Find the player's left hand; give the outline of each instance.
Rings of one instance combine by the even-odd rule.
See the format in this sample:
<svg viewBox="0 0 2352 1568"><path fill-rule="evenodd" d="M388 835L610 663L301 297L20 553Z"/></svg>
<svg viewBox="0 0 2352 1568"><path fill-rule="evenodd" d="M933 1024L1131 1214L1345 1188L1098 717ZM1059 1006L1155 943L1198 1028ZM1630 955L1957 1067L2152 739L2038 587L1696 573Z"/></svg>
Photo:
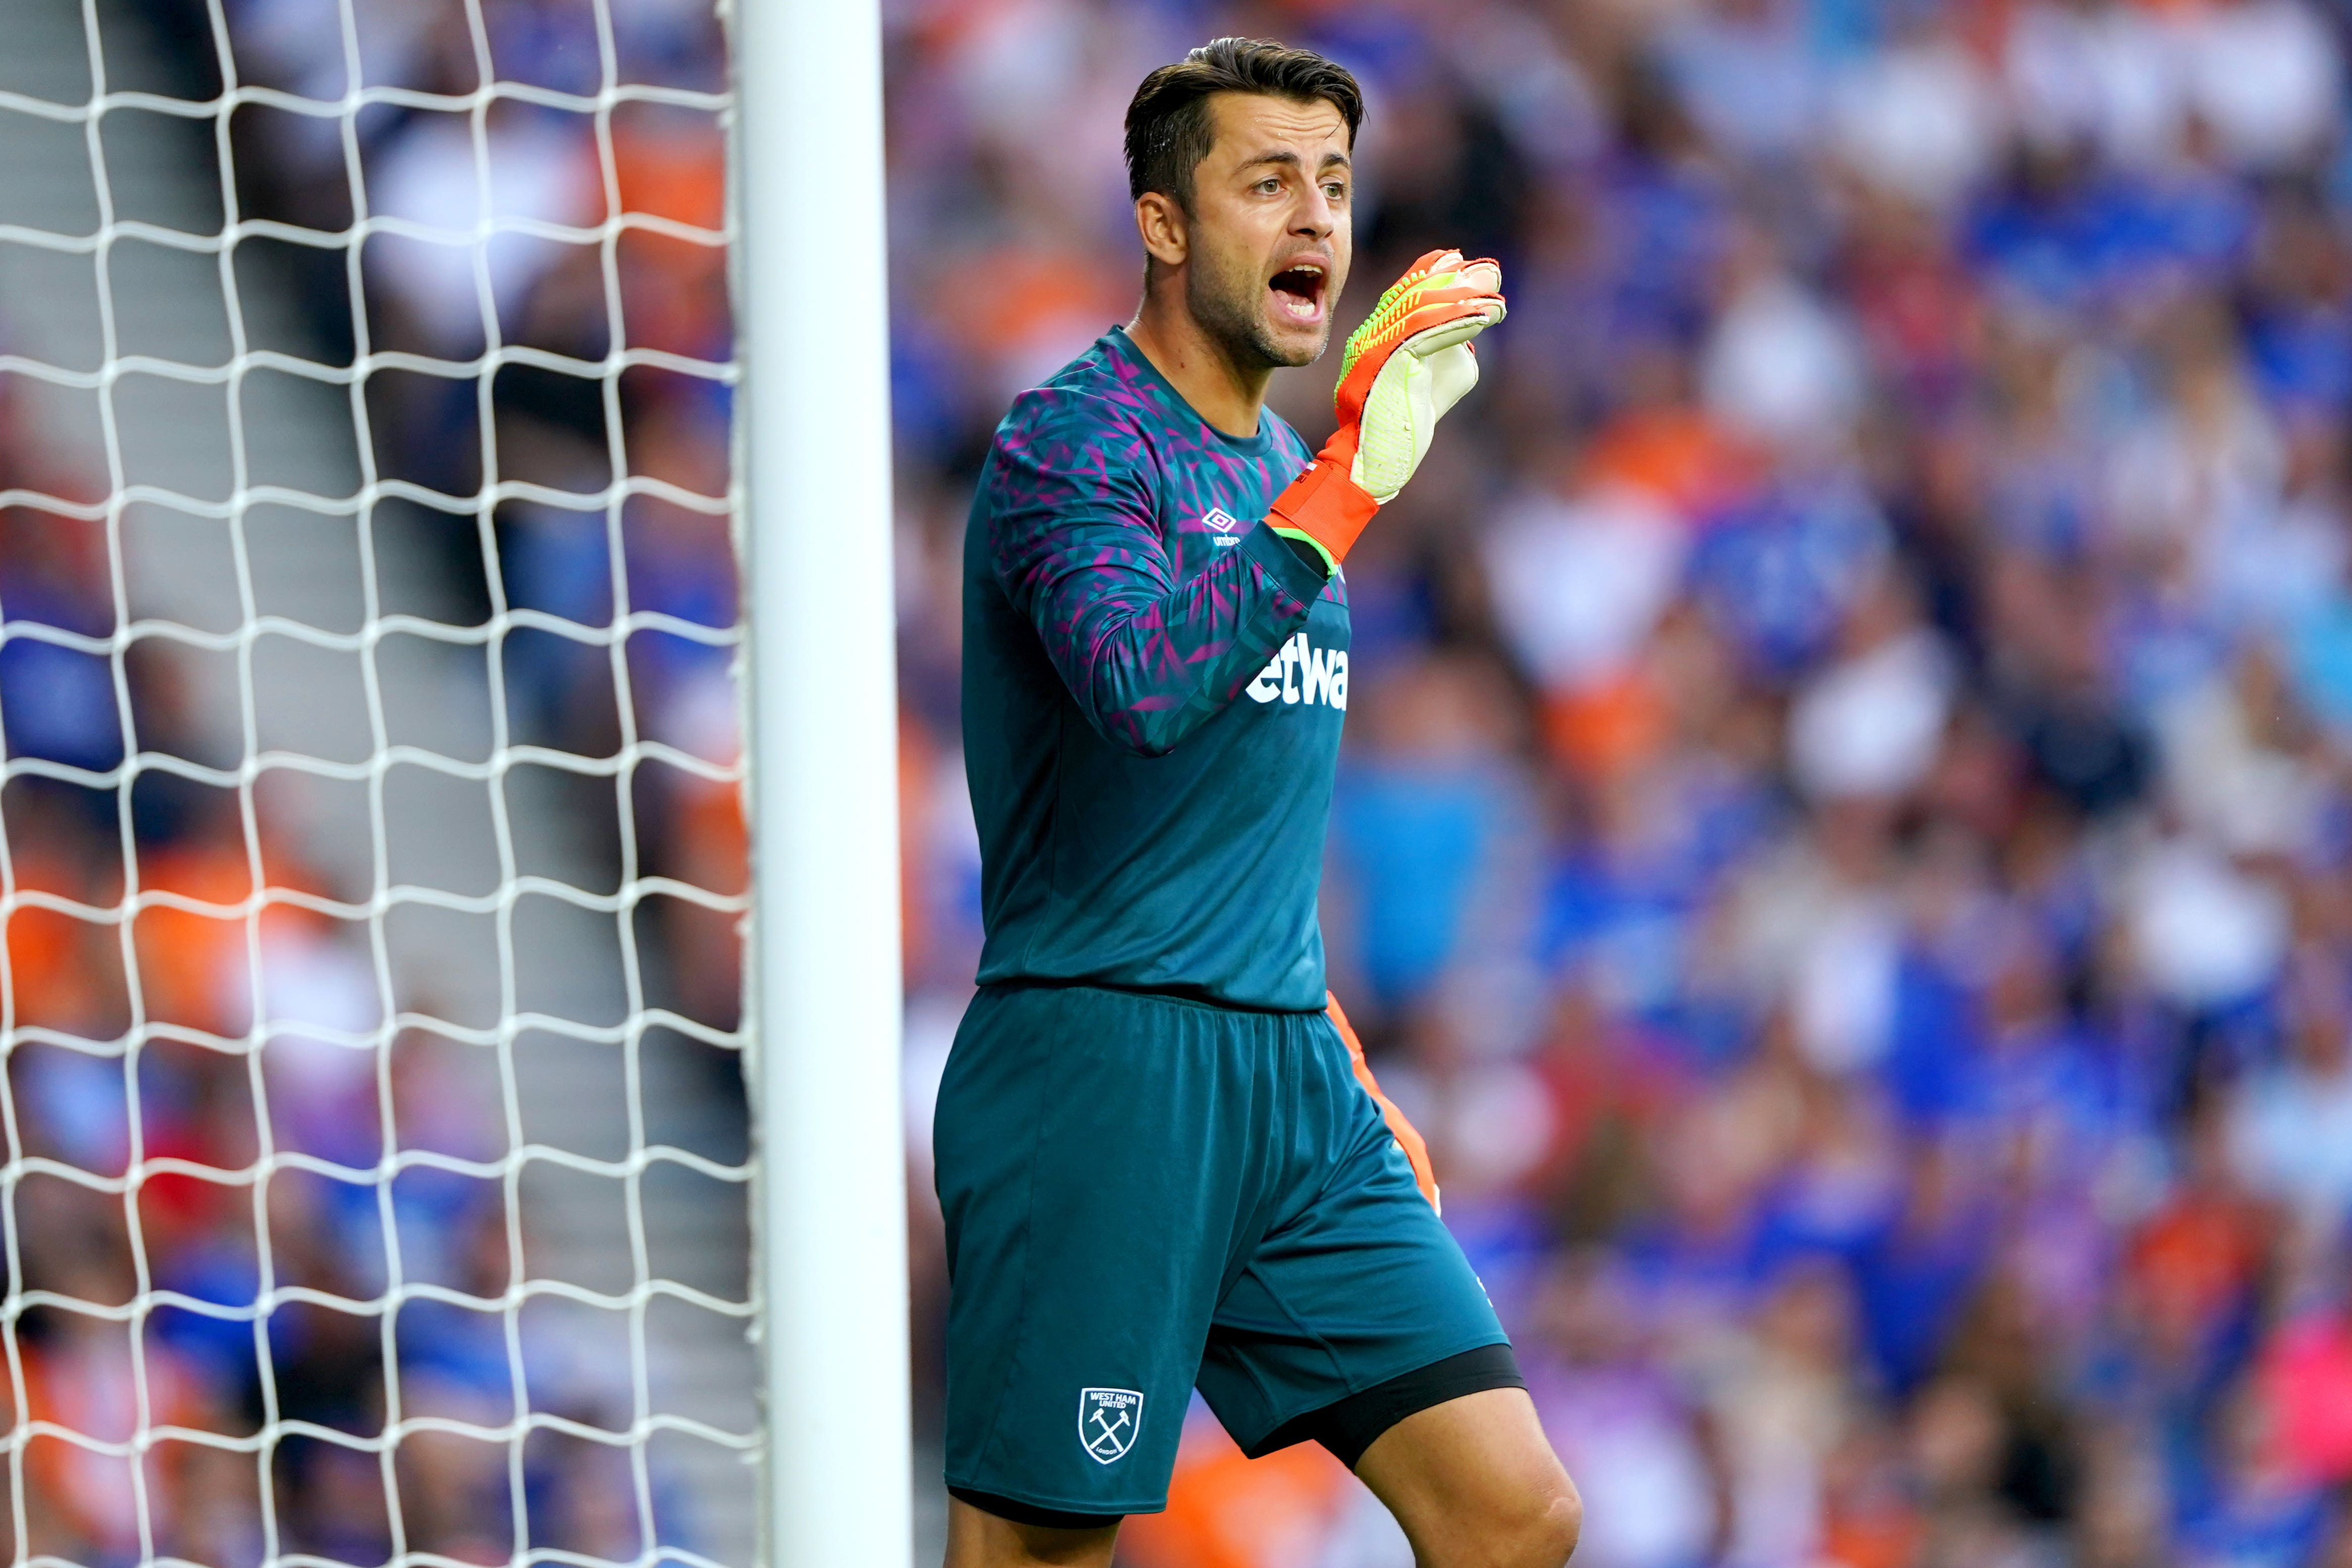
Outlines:
<svg viewBox="0 0 2352 1568"><path fill-rule="evenodd" d="M1506 315L1498 265L1491 260L1465 260L1459 250L1428 252L1380 298L1370 315L1347 340L1335 401L1339 426L1308 469L1276 500L1268 521L1278 532L1311 542L1336 569L1377 507L1398 494L1425 456L1439 419L1476 384L1478 371L1471 340Z"/></svg>
<svg viewBox="0 0 2352 1568"><path fill-rule="evenodd" d="M1465 261L1458 250L1429 252L1381 296L1370 317L1347 340L1334 404L1341 423L1333 446L1353 432L1350 479L1383 505L1401 490L1426 454L1438 420L1476 384L1478 371L1471 340L1506 315L1498 265L1491 260Z"/></svg>

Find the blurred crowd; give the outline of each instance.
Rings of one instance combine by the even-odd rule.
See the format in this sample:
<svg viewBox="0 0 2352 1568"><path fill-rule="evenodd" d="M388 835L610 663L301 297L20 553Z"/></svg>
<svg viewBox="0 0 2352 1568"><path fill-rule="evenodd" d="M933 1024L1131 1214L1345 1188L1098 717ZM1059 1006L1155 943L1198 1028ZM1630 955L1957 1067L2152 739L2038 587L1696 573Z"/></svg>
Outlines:
<svg viewBox="0 0 2352 1568"><path fill-rule="evenodd" d="M1118 158L1119 114L1144 70L1222 31L1286 37L1348 62L1369 91L1349 322L1412 256L1442 243L1502 260L1513 316L1481 344L1486 381L1349 562L1357 684L1325 888L1333 979L1390 1089L1431 1137L1453 1224L1512 1330L1547 1426L1585 1489L1592 1568L2333 1565L2352 1550L2352 163L2341 0L891 0L887 22L919 1414L935 1423L941 1281L926 1187L927 1104L977 952L977 864L956 739L960 535L975 469L1004 403L1132 310L1139 270ZM256 927L169 907L112 923L132 848L142 886L221 906L266 886L352 898L257 798L149 771L125 795L93 783L136 748L235 765L168 653L140 644L120 704L106 658L34 635L0 644L7 754L44 763L0 790L19 907L6 925L13 1152L113 1179L137 1156L237 1172L268 1145L317 1162L253 1188L168 1173L123 1199L42 1169L17 1184L8 1239L20 1287L115 1307L149 1289L230 1308L253 1300L263 1225L276 1282L365 1302L385 1289L391 1226L406 1280L496 1297L511 1264L498 1184L428 1170L367 1186L383 1142L494 1161L507 1136L447 1038L409 1031L374 1070L385 996L355 923L281 903ZM334 231L366 206L418 227L366 245L355 312L341 253L280 249L322 358L365 347L467 368L495 341L593 362L616 346L729 358L724 252L669 230L560 239L621 209L717 228L725 167L718 115L689 103L623 102L608 119L506 99L474 130L464 114L383 103L339 122L254 107L230 127L246 213ZM383 514L442 552L457 621L516 609L592 628L635 610L716 628L737 617L725 517L730 403L719 383L650 364L603 383L539 360L492 375L387 369L367 393L378 472L446 496L509 481L486 563L474 518L394 500ZM251 1328L181 1305L124 1322L37 1304L15 1327L27 1415L120 1442L138 1418L244 1436L272 1416L362 1436L382 1428L391 1361L406 1414L508 1420L520 1375L534 1407L610 1426L627 1393L551 1331L519 1372L496 1315L416 1300L392 1321L301 1300ZM616 79L708 92L722 86L719 27L697 0L551 1L355 5L228 0L240 77L327 100L364 81L463 94L483 75L569 94ZM262 1555L253 1458L165 1440L134 1464L45 1437L26 1445L27 1551L104 1564L158 1552L229 1568ZM1126 1532L1136 1568L1377 1568L1402 1562L1372 1504L1312 1448L1247 1465L1196 1419L1170 1512ZM652 627L609 653L538 622L505 638L512 740L608 756L631 734L722 763L736 752L726 649ZM92 637L115 629L104 525L20 505L0 513L0 615ZM505 1450L428 1435L395 1457L406 1549L502 1562L516 1544ZM378 1456L297 1436L270 1462L281 1549L377 1563L392 1539ZM522 1457L530 1543L627 1559L645 1544L615 1449L547 1434ZM739 889L742 831L730 789L649 764L628 826L640 873ZM639 919L658 1004L731 1027L740 975L726 918L659 899ZM95 501L104 488L0 405L0 487ZM1278 377L1276 404L1314 442L1328 428L1328 363ZM469 251L425 237L488 211L544 226ZM143 1021L137 1070L60 1042L117 1040ZM617 551L594 496L627 476ZM208 1047L276 1026L257 1064Z"/></svg>
<svg viewBox="0 0 2352 1568"><path fill-rule="evenodd" d="M1410 0L1360 4L902 0L890 8L892 235L909 900L910 1118L919 1192L927 1099L973 972L977 868L956 747L960 539L975 469L1007 401L1132 311L1140 272L1117 151L1125 100L1144 70L1227 31L1315 46L1357 69L1369 94L1345 329L1412 256L1442 244L1501 259L1512 315L1479 344L1486 379L1349 562L1356 680L1324 889L1332 977L1386 1085L1430 1137L1452 1224L1511 1328L1546 1426L1585 1491L1589 1568L1906 1568L1909 1565L2259 1568L2352 1563L2352 157L2344 130L2351 10L2336 0ZM1141 1568L1339 1568L1408 1561L1363 1494L1312 1449L1249 1465L1196 1419L1168 1515L1130 1523L1121 1552ZM1329 426L1330 363L1277 376L1276 405L1316 444ZM937 1332L936 1265L918 1277L919 1322Z"/></svg>
<svg viewBox="0 0 2352 1568"><path fill-rule="evenodd" d="M524 1246L496 1168L514 1136L484 1049L496 1017L387 1031L392 1013L457 1016L430 976L388 970L365 921L283 897L363 906L374 886L310 851L304 777L265 769L245 804L231 782L247 746L234 710L200 700L179 644L135 640L117 675L105 651L120 613L102 462L44 437L26 401L0 387L0 489L59 499L0 508L0 708L12 773L0 795L14 911L5 923L8 1155L39 1162L12 1187L4 1234L11 1289L37 1293L9 1323L0 1414L71 1429L116 1452L37 1435L22 1446L21 1522L0 1503L0 1552L102 1567L163 1558L245 1568L275 1552L377 1564L398 1550L495 1563L528 1548L629 1561L703 1541L669 1473L609 1444L547 1428L511 1447L429 1426L436 1419L496 1428L528 1410L607 1432L632 1420L631 1373L560 1299L499 1313ZM504 98L485 113L479 157L467 109L376 104L347 118L247 106L227 126L241 216L333 233L364 211L411 226L348 251L248 240L246 281L297 294L308 357L347 364L355 350L410 356L365 387L375 474L454 501L383 500L373 525L434 553L437 619L477 626L496 612L538 612L501 639L509 742L610 758L627 741L656 741L724 767L738 752L729 648L692 633L738 619L728 520L730 396L711 373L636 368L603 379L597 361L625 346L721 366L732 356L720 235L725 147L715 104L624 102L608 116ZM712 96L725 89L723 39L709 3L623 0L604 9L569 4L154 0L143 19L179 45L176 90L199 100L222 89L211 20L224 18L238 79L331 105L356 85L469 95L487 79L580 95L611 79ZM743 832L733 785L653 760L575 826L590 857L728 894L743 887ZM677 899L648 898L634 915L648 1005L731 1030L740 981L731 919ZM608 263L595 231L612 203L673 226L623 233ZM383 1158L419 1151L477 1165L370 1179ZM471 239L480 211L576 231ZM494 482L534 488L479 524L469 498ZM243 1452L167 1436L133 1455L121 1447L160 1426L245 1441ZM391 1415L428 1422L386 1454L335 1439L374 1440ZM599 636L630 611L673 617L623 637L618 659ZM487 376L478 359L497 344L544 353ZM289 1292L257 1332L249 1310L262 1288ZM159 753L216 771L205 781L142 763ZM175 900L120 918L133 873L138 891ZM623 479L642 484L609 514L604 498ZM278 897L247 921L257 883Z"/></svg>

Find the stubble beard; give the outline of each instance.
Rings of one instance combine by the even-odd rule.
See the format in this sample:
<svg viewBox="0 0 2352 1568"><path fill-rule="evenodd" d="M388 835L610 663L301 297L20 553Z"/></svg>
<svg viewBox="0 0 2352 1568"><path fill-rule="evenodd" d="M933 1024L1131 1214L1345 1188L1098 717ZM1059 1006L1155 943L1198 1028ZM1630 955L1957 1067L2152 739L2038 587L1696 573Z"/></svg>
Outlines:
<svg viewBox="0 0 2352 1568"><path fill-rule="evenodd" d="M1259 300L1265 285L1254 269L1240 269L1231 275L1209 276L1206 268L1193 267L1186 275L1186 305L1195 322L1237 367L1249 371L1302 367L1319 358L1328 347L1329 326L1328 317L1309 347L1288 348L1276 341L1265 319Z"/></svg>

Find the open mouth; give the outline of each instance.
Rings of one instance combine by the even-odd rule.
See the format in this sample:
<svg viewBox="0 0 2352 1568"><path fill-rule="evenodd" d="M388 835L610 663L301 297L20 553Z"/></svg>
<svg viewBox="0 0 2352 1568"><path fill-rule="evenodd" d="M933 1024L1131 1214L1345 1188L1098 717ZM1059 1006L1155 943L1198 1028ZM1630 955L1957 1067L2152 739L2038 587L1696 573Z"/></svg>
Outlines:
<svg viewBox="0 0 2352 1568"><path fill-rule="evenodd" d="M1318 324L1324 317L1327 276L1321 263L1309 260L1296 263L1272 277L1268 287L1276 319L1308 326Z"/></svg>

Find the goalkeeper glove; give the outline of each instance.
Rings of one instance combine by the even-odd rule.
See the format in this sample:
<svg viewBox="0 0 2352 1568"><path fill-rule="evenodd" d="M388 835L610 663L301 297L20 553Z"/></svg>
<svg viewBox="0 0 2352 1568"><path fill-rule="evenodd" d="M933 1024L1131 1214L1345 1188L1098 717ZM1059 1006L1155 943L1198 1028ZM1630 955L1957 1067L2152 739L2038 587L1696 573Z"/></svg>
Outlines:
<svg viewBox="0 0 2352 1568"><path fill-rule="evenodd" d="M1274 501L1269 523L1277 533L1311 544L1335 571L1376 509L1398 493L1425 454L1438 419L1477 383L1477 367L1470 339L1505 316L1498 266L1491 260L1465 261L1458 250L1428 252L1379 299L1371 314L1346 341L1335 399L1339 426L1309 468Z"/></svg>

